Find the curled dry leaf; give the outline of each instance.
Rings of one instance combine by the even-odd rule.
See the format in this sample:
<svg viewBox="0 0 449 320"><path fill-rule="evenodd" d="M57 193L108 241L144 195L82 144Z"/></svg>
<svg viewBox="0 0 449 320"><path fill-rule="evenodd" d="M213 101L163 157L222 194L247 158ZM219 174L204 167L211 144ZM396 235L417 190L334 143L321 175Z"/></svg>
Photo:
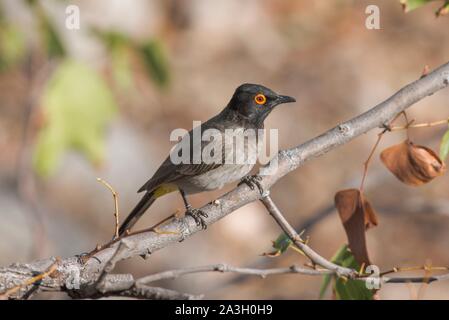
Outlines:
<svg viewBox="0 0 449 320"><path fill-rule="evenodd" d="M366 245L365 233L367 229L378 224L378 221L375 213L371 205L361 192L357 189L348 189L337 192L335 196L335 204L347 235L349 246L356 260L360 265L364 265L366 266L371 264L369 258Z"/></svg>
<svg viewBox="0 0 449 320"><path fill-rule="evenodd" d="M401 181L406 184L412 186L418 186L424 184L441 175L445 172L446 168L444 163L433 150L423 146L413 144L413 142L407 140L399 144L390 147L381 152L380 157L385 166Z"/></svg>

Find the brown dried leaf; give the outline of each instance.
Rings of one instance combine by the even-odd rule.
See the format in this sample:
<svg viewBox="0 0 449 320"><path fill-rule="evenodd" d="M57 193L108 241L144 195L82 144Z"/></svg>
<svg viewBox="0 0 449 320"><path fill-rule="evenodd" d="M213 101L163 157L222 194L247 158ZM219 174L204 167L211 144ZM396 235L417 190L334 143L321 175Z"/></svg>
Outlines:
<svg viewBox="0 0 449 320"><path fill-rule="evenodd" d="M365 228L368 229L370 228L378 225L378 220L375 212L368 200L365 198L363 194L360 195L360 196L362 200L362 205L364 212L365 224Z"/></svg>
<svg viewBox="0 0 449 320"><path fill-rule="evenodd" d="M367 251L365 233L367 229L378 224L376 215L371 205L361 193L358 189L348 189L337 192L335 196L335 205L338 211L348 238L348 244L355 258L360 265L371 265Z"/></svg>
<svg viewBox="0 0 449 320"><path fill-rule="evenodd" d="M446 168L444 163L434 151L424 146L416 145L407 140L399 144L390 147L381 152L380 157L385 166L401 181L406 184L412 186L418 186L429 182L436 177L441 175L445 172Z"/></svg>

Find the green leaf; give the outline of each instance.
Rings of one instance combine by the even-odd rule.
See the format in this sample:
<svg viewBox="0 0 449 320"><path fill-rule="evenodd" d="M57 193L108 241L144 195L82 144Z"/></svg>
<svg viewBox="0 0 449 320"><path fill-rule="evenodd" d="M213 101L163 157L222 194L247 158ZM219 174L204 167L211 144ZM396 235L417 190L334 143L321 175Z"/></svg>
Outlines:
<svg viewBox="0 0 449 320"><path fill-rule="evenodd" d="M441 141L440 148L440 159L443 161L445 161L449 153L449 130L447 130L443 137Z"/></svg>
<svg viewBox="0 0 449 320"><path fill-rule="evenodd" d="M284 233L282 233L282 234L278 236L278 238L274 241L273 246L276 249L281 253L285 252L289 247L292 243L292 240Z"/></svg>
<svg viewBox="0 0 449 320"><path fill-rule="evenodd" d="M337 264L341 264L344 256L348 248L348 246L347 245L343 245L334 255L331 260L333 262ZM328 274L323 277L323 282L320 289L319 299L323 299L325 293L332 279L333 275L329 274Z"/></svg>
<svg viewBox="0 0 449 320"><path fill-rule="evenodd" d="M366 288L366 282L359 280L350 280L346 281L340 278L341 279L337 279L334 288L336 295L337 300L373 300L373 292Z"/></svg>
<svg viewBox="0 0 449 320"><path fill-rule="evenodd" d="M43 35L47 50L48 55L51 57L61 57L65 56L65 50L61 40L58 34L51 21L45 15L41 16L42 29Z"/></svg>
<svg viewBox="0 0 449 320"><path fill-rule="evenodd" d="M63 153L68 149L74 149L79 151L95 164L101 163L104 155L104 132L107 125L117 110L117 106L110 90L99 75L82 63L66 59L58 68L47 85L44 92L42 102L46 123L39 133L36 147L34 153L34 168L41 175L45 176L53 173L57 166Z"/></svg>
<svg viewBox="0 0 449 320"><path fill-rule="evenodd" d="M112 70L112 74L115 82L119 88L128 91L133 88L133 79L131 65L131 54L135 47L133 40L125 34L115 31L105 31L95 28L91 29L92 34L98 38L106 47L111 54Z"/></svg>
<svg viewBox="0 0 449 320"><path fill-rule="evenodd" d="M333 289L337 299L344 300L373 300L373 294L372 290L367 289L364 281L358 280L347 280L340 278L338 278L334 275L326 275L323 279L320 291L320 299L322 299L330 283L331 279L334 279ZM347 245L343 245L332 258L331 261L341 266L354 269L359 271L360 268L353 255L349 250Z"/></svg>
<svg viewBox="0 0 449 320"><path fill-rule="evenodd" d="M153 40L138 46L138 49L141 54L147 70L150 76L159 86L164 87L168 85L169 81L169 70L165 52L161 42L156 40Z"/></svg>
<svg viewBox="0 0 449 320"><path fill-rule="evenodd" d="M320 300L323 299L326 292L330 284L332 279L332 275L331 274L327 274L323 277L323 281L320 288L319 298Z"/></svg>
<svg viewBox="0 0 449 320"><path fill-rule="evenodd" d="M112 50L116 47L126 45L128 45L132 43L131 39L126 35L120 32L116 31L104 31L100 29L93 27L95 28L91 28L91 30L92 34L102 41L106 47L110 50Z"/></svg>
<svg viewBox="0 0 449 320"><path fill-rule="evenodd" d="M65 50L61 40L52 22L42 7L38 2L33 3L35 12L39 19L43 40L44 40L48 55L51 57L63 57L65 54Z"/></svg>
<svg viewBox="0 0 449 320"><path fill-rule="evenodd" d="M345 260L352 255L349 250L348 247L348 245L344 244L334 255L331 260L333 263L341 265L345 263L346 263Z"/></svg>
<svg viewBox="0 0 449 320"><path fill-rule="evenodd" d="M4 70L18 62L21 61L25 54L25 39L23 34L17 29L13 26L5 23L0 23L0 70Z"/></svg>
<svg viewBox="0 0 449 320"><path fill-rule="evenodd" d="M135 53L141 60L149 77L160 87L165 87L169 84L170 78L168 62L162 42L157 40L151 40L142 43L134 40L125 34L115 31L103 31L99 29L93 28L92 33L101 40L111 53L114 79L121 88L126 89L132 88L133 81L132 77L130 56Z"/></svg>
<svg viewBox="0 0 449 320"><path fill-rule="evenodd" d="M51 20L47 14L39 1L33 0L26 1L37 17L40 25L41 30L40 30L47 52L50 57L61 57L65 56L66 52L62 41Z"/></svg>
<svg viewBox="0 0 449 320"><path fill-rule="evenodd" d="M409 12L418 8L429 3L435 0L400 0L400 2L402 5L405 12Z"/></svg>

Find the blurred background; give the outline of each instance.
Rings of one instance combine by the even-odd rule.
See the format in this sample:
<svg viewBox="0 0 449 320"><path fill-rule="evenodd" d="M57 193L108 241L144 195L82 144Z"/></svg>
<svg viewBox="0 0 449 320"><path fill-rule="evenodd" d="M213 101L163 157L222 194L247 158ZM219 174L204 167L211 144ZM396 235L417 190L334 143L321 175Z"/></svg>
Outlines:
<svg viewBox="0 0 449 320"><path fill-rule="evenodd" d="M0 266L52 256L68 256L88 251L112 238L114 229L113 202L110 192L95 179L99 176L109 182L119 194L120 213L122 220L141 197L136 193L164 159L172 146L168 136L174 128L192 128L192 120L205 121L223 108L238 85L247 82L263 84L280 93L296 97L298 103L281 107L267 119L266 127L279 129L279 145L282 149L295 146L356 115L384 100L404 85L420 77L425 64L432 69L449 61L449 17L435 18L436 2L406 14L398 1L331 0L303 1L290 0L238 1L174 0L142 1L96 0L62 1L0 0ZM449 179L446 175L422 187L412 188L400 183L379 163L379 150L405 139L405 131L386 134L376 153L369 172L365 192L379 215L379 226L369 231L367 237L371 260L383 270L399 266L449 266ZM339 189L359 186L364 162L377 137L375 131L306 164L277 183L271 195L292 224L309 236L311 247L329 259L346 241L344 230L333 206L333 196ZM131 272L136 277L169 269L223 262L240 267L272 267L306 263L304 257L290 250L275 258L262 256L281 232L260 203L251 203L185 241L154 253L148 260L136 258L119 263L117 272ZM322 279L318 277L287 275L262 278L213 273L187 276L156 285L192 293L202 293L213 299L317 299ZM381 299L449 299L449 282L435 282L430 285L386 284L379 293ZM423 123L448 118L448 91L444 90L418 103L408 111L408 117ZM181 197L176 193L160 198L139 223L136 228L147 227L183 208ZM411 140L437 150L446 126L411 130ZM380 8L380 30L367 30L365 8L374 3ZM80 29L66 28L66 7L72 3L80 8ZM192 205L199 207L234 187L230 186L223 190L191 196ZM65 298L64 294L42 293L39 298Z"/></svg>

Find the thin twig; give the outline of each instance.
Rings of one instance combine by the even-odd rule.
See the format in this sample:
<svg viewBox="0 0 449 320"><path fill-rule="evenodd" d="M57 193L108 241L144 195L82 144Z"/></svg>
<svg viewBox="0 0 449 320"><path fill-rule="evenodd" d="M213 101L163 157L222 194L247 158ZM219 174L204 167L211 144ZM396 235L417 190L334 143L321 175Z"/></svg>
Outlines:
<svg viewBox="0 0 449 320"><path fill-rule="evenodd" d="M380 133L379 133L376 141L373 147L372 148L370 153L367 159L364 163L363 166L364 166L363 173L360 185L360 192L363 193L364 186L368 171L370 162L374 153L378 146L384 134L387 130L385 129Z"/></svg>
<svg viewBox="0 0 449 320"><path fill-rule="evenodd" d="M364 169L363 168L363 173L360 185L360 192L363 193L363 191L370 163L375 151L377 148L383 136L386 132L391 131L391 125L398 119L401 114L405 114L405 112L402 112L398 114L389 122L389 124L384 126L386 127L379 133L376 141L370 152L370 153L363 165Z"/></svg>
<svg viewBox="0 0 449 320"><path fill-rule="evenodd" d="M331 271L334 271L337 275L341 276L345 276L351 278L355 277L357 273L355 270L337 265L331 262L320 255L313 250L302 240L298 234L285 218L275 204L268 194L260 199L270 214L281 228L289 237L295 244L314 264L319 265Z"/></svg>
<svg viewBox="0 0 449 320"><path fill-rule="evenodd" d="M130 236L142 233L149 232L154 232L158 234L179 234L178 232L172 231L160 231L158 228L174 218L176 216L176 212L168 217L160 221L148 228L141 230L137 230L127 234L113 238L112 240L105 244L97 246L96 248L87 254L82 257L82 261L86 261L92 257L97 253L107 248L109 248L113 245L119 242L120 240Z"/></svg>
<svg viewBox="0 0 449 320"><path fill-rule="evenodd" d="M445 281L449 280L449 273L443 273L445 274L420 277L389 277L385 276L381 277L381 282L384 283L430 283L436 281Z"/></svg>
<svg viewBox="0 0 449 320"><path fill-rule="evenodd" d="M110 184L101 178L97 178L97 182L98 181L108 188L111 192L114 200L114 204L115 210L114 208L115 224L115 228L114 237L116 240L119 236L119 213L118 196L117 192L114 189Z"/></svg>
<svg viewBox="0 0 449 320"><path fill-rule="evenodd" d="M395 131L404 130L408 128L410 129L413 128L421 128L432 127L446 124L447 126L449 123L449 118L447 119L431 122L414 124L410 124L407 128L407 125L403 126L398 126L392 127L391 126L390 131Z"/></svg>
<svg viewBox="0 0 449 320"><path fill-rule="evenodd" d="M265 269L247 268L236 267L222 263L223 264L217 264L186 268L176 269L162 272L140 278L135 282L138 284L147 284L151 282L168 279L173 279L188 274L211 272L219 272L224 273L226 272L235 273L258 276L264 278L271 275L288 274L320 275L328 274L333 272L326 270L318 270L300 267L296 265L293 265L289 267Z"/></svg>
<svg viewBox="0 0 449 320"><path fill-rule="evenodd" d="M393 273L405 272L414 271L421 271L419 270L428 271L449 271L449 267L438 267L423 265L425 266L402 267L396 267L390 270L382 272L380 275L382 276L387 275Z"/></svg>
<svg viewBox="0 0 449 320"><path fill-rule="evenodd" d="M330 271L340 277L344 277L368 281L371 281L373 275L367 274L362 276L359 271L353 269L342 267L331 262L321 256L305 244L290 224L286 220L269 195L267 195L260 200L265 206L269 213L270 213L281 228L299 248L312 262L313 265L319 265ZM388 277L380 275L380 283L404 283L411 282L428 283L439 280L449 280L449 273L440 275L420 277ZM429 267L423 266L423 270L431 271ZM395 270L399 270L403 271L408 269L405 268L396 268ZM437 267L438 270L448 270L443 267ZM385 272L384 275L390 272Z"/></svg>
<svg viewBox="0 0 449 320"><path fill-rule="evenodd" d="M275 275L296 274L312 276L322 276L328 274L336 274L336 271L315 268L313 269L300 267L296 265L288 267L262 269L260 268L244 268L231 266L223 263L192 267L169 270L146 276L136 280L136 285L144 285L153 282L170 279L175 279L181 276L192 274L210 272L218 272L223 273L227 272L253 276L258 276L264 278L268 276ZM413 267L395 268L390 271L384 272L379 275L380 284L385 283L429 283L438 280L449 280L449 272L441 275L430 275L429 272L434 271L449 270L447 267L425 267ZM404 271L410 271L413 270L423 270L428 273L422 277L392 277L386 276L386 274ZM369 274L358 274L353 277L354 280L359 280L369 282L376 276Z"/></svg>

